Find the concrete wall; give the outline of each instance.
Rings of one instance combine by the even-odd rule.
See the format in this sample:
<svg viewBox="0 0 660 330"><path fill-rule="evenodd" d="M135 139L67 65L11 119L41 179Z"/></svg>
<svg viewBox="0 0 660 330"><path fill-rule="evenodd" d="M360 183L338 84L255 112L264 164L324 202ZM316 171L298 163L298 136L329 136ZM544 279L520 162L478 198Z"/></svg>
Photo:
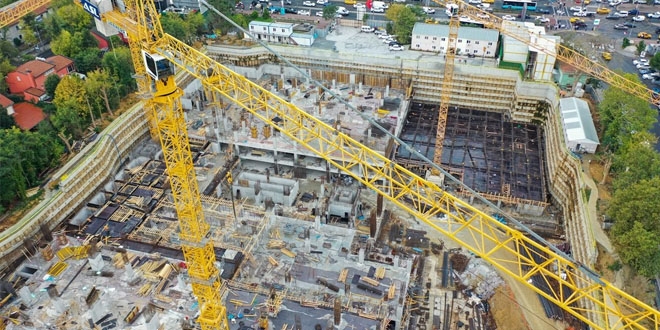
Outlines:
<svg viewBox="0 0 660 330"><path fill-rule="evenodd" d="M235 196L237 196L239 191L242 198L246 197L255 200L256 205L262 205L266 200L271 199L274 203L288 206L292 206L295 201L299 191L299 184L297 180L293 180L272 176L267 180L266 176L261 174L256 173L242 172L234 182L232 186ZM283 192L289 189L289 194L285 196Z"/></svg>
<svg viewBox="0 0 660 330"><path fill-rule="evenodd" d="M28 239L35 243L41 236L40 229L41 224L52 230L68 217L74 214L86 204L87 200L97 193L107 181L113 178L117 171L120 163L126 160L133 147L148 136L148 125L140 102L111 123L94 143L88 145L70 161L53 175L54 180L60 181L58 190L46 191L44 200L39 204L14 226L0 233L0 268L6 267L14 260L22 256L22 250L24 240Z"/></svg>

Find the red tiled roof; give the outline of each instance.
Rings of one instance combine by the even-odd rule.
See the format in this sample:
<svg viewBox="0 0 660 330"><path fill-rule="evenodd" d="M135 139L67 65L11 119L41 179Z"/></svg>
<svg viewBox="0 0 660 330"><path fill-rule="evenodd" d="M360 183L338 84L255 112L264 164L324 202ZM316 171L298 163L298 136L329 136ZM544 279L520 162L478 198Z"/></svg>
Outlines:
<svg viewBox="0 0 660 330"><path fill-rule="evenodd" d="M14 102L5 96L1 94L0 95L0 106L6 108L14 104Z"/></svg>
<svg viewBox="0 0 660 330"><path fill-rule="evenodd" d="M35 96L40 97L46 94L46 92L42 90L37 88L32 87L25 90L24 93L27 93Z"/></svg>
<svg viewBox="0 0 660 330"><path fill-rule="evenodd" d="M31 103L25 102L14 104L14 119L16 123L21 129L25 130L29 130L33 128L46 117L42 109L38 107Z"/></svg>
<svg viewBox="0 0 660 330"><path fill-rule="evenodd" d="M32 60L19 66L15 71L25 74L29 74L34 77L38 77L42 75L46 72L54 67L54 65L40 60Z"/></svg>
<svg viewBox="0 0 660 330"><path fill-rule="evenodd" d="M46 63L47 62L54 65L55 67L55 71L58 71L71 65L73 62L72 60L66 57L60 55L56 55L46 59Z"/></svg>

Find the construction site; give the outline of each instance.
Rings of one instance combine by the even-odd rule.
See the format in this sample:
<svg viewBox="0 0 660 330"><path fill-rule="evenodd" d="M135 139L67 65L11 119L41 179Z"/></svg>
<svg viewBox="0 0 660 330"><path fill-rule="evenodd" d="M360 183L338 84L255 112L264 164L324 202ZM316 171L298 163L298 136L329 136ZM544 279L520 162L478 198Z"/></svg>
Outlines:
<svg viewBox="0 0 660 330"><path fill-rule="evenodd" d="M437 58L375 57L271 45L286 61L263 48L242 48L218 44L208 45L202 53L169 36L161 36L163 43L135 61L136 77L152 77L157 83L147 88L150 96L116 118L99 136L54 174L41 203L1 236L0 329L296 329L410 329L567 329L610 328L611 324L640 326L654 323L655 310L642 320L633 315L649 307L604 284L589 268L597 254L592 233L595 214L587 214L579 161L565 147L557 86L523 79L518 71L483 65ZM102 15L115 26L128 25L129 37L146 36L145 17L127 19L129 14L114 10L109 2ZM173 62L173 73L163 79L149 60ZM496 320L494 309L522 316L521 321ZM495 295L506 296L507 304L490 305ZM136 53L148 46L131 44ZM442 97L451 94L451 105Z"/></svg>

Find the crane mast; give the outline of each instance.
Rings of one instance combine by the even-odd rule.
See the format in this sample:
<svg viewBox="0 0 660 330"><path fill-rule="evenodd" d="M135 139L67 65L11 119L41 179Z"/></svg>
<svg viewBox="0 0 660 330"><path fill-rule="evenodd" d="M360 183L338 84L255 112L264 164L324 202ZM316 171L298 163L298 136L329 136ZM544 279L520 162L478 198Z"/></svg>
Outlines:
<svg viewBox="0 0 660 330"><path fill-rule="evenodd" d="M160 57L151 51L155 44L164 37L159 15L152 1L126 0L123 8L117 8L104 14L104 19L127 35L136 77L138 92L146 101L144 107L149 119L152 137L158 137L162 148L179 225L179 238L193 292L199 303L200 314L197 320L203 330L229 330L226 308L222 302L220 274L215 264L216 258L212 241L209 237L210 225L205 221L199 189L190 148L185 120L180 98L183 93L176 85L172 75L161 77L159 71Z"/></svg>
<svg viewBox="0 0 660 330"><path fill-rule="evenodd" d="M509 276L557 305L595 329L660 329L660 312L621 290L580 264L549 247L548 243L534 239L506 225L376 152L301 109L266 90L257 84L223 66L196 49L162 32L153 3L132 0L122 12L115 10L102 14L102 19L119 27L135 42L132 47L133 62L143 75L148 73L141 62L144 52L154 57L159 55L199 80L212 99L221 99L240 107L273 128L274 132L287 136L370 189L386 198L395 205L456 242ZM209 226L204 219L180 101L181 92L170 77L166 82L158 81L155 87L145 83L140 85L145 95L155 92L147 103L147 111L152 111L156 130L163 146L181 231L181 244L193 283L193 291L200 303L201 313L199 321L203 329L228 329L226 310L219 295L220 284L212 245L207 238ZM529 281L532 277L547 282L555 291L545 292Z"/></svg>
<svg viewBox="0 0 660 330"><path fill-rule="evenodd" d="M439 166L442 166L442 157L443 145L445 137L447 118L451 96L453 83L454 63L457 50L458 31L460 26L460 22L458 18L458 13L454 14L450 6L447 10L452 13L449 23L449 32L447 42L447 46L445 54L445 62L441 94L441 100L438 115L438 122L436 132L435 148L433 158L433 162Z"/></svg>

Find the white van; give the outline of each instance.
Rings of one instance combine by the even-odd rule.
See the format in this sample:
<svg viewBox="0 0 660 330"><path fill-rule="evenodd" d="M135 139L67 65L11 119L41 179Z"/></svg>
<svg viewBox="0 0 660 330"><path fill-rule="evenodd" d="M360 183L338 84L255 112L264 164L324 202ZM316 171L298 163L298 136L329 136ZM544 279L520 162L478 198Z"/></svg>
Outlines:
<svg viewBox="0 0 660 330"><path fill-rule="evenodd" d="M342 16L346 16L349 15L349 11L344 7L338 6L337 9L336 13L342 15Z"/></svg>
<svg viewBox="0 0 660 330"><path fill-rule="evenodd" d="M365 32L370 33L374 32L375 29L373 27L369 26L362 26L361 28L361 32Z"/></svg>

